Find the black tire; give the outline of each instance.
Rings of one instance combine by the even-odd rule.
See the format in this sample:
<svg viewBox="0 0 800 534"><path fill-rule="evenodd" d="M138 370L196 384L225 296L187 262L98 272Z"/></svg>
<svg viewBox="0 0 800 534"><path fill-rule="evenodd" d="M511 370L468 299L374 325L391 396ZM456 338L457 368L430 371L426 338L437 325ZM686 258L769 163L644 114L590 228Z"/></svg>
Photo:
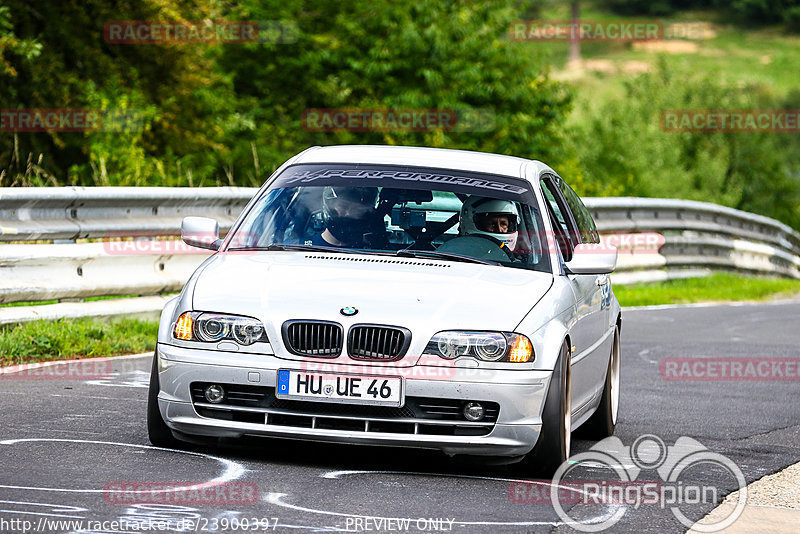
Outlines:
<svg viewBox="0 0 800 534"><path fill-rule="evenodd" d="M571 427L570 358L571 352L568 344L565 339L549 385L542 416L542 429L538 440L532 451L525 456L522 463L527 473L537 476L546 477L551 477L562 463L569 457L571 444Z"/></svg>
<svg viewBox="0 0 800 534"><path fill-rule="evenodd" d="M594 413L579 430L580 436L593 440L600 440L613 435L618 417L619 397L620 341L619 325L615 329L613 342L607 370L605 384L600 403L598 407Z"/></svg>
<svg viewBox="0 0 800 534"><path fill-rule="evenodd" d="M157 365L157 355L154 355L150 379L148 395L147 418L147 424L149 441L155 446L167 448L180 448L182 443L174 437L170 429L164 422L159 409L157 400L160 389Z"/></svg>

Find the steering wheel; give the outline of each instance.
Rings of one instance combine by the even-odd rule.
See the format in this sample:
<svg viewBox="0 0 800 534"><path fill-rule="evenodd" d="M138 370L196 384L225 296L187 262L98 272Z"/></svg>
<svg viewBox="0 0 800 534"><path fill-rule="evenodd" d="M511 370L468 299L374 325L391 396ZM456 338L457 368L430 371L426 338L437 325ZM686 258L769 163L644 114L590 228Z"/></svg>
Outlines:
<svg viewBox="0 0 800 534"><path fill-rule="evenodd" d="M479 234L470 234L456 237L444 243L436 249L442 252L450 252L470 256L481 259L498 261L500 257L504 255L511 261L517 261L513 254L503 242L490 236ZM487 248L486 241L490 241L493 246Z"/></svg>
<svg viewBox="0 0 800 534"><path fill-rule="evenodd" d="M517 261L512 252L505 243L495 237L483 234L468 234L468 237L479 237L490 241L496 245L507 255L510 261Z"/></svg>

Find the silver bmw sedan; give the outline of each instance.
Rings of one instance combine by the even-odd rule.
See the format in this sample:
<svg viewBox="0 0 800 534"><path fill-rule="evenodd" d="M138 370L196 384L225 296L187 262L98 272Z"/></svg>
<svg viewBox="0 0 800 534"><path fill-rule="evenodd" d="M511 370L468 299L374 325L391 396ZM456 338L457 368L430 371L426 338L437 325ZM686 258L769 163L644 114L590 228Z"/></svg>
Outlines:
<svg viewBox="0 0 800 534"><path fill-rule="evenodd" d="M594 221L575 192L555 171L539 161L468 151L392 146L311 147L284 163L254 196L223 240L215 220L187 216L181 228L185 243L215 251L193 274L180 295L168 302L162 313L149 390L148 429L152 444L174 448L184 443L254 435L307 440L436 449L443 453L503 457L541 475L551 473L569 457L571 432L582 425L586 435L599 439L612 435L618 417L621 311L607 276L616 266L617 251L601 243Z"/></svg>

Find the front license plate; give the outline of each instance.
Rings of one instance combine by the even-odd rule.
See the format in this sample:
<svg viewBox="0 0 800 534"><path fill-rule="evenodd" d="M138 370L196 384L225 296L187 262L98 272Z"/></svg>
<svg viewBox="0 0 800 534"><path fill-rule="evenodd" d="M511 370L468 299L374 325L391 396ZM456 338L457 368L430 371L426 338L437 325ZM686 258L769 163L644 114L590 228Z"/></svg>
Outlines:
<svg viewBox="0 0 800 534"><path fill-rule="evenodd" d="M336 374L289 370L278 370L276 397L294 400L311 400L321 402L330 402L399 407L403 404L402 377L381 377L358 375Z"/></svg>

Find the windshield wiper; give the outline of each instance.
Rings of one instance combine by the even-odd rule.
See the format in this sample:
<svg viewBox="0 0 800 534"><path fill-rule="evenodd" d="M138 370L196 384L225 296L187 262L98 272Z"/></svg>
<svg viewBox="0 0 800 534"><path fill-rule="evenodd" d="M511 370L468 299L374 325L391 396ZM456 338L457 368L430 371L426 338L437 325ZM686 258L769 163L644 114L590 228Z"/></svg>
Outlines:
<svg viewBox="0 0 800 534"><path fill-rule="evenodd" d="M496 261L480 259L469 256L458 254L435 251L416 250L406 249L401 249L395 253L396 256L403 257L411 257L415 258L420 257L427 257L452 260L470 263L475 263L489 265L501 265L501 263Z"/></svg>
<svg viewBox="0 0 800 534"><path fill-rule="evenodd" d="M353 253L358 253L362 251L352 249L339 247L331 247L300 244L280 244L274 243L266 246L244 247L238 247L227 249L230 251L280 251L293 250L317 252L330 252Z"/></svg>
<svg viewBox="0 0 800 534"><path fill-rule="evenodd" d="M326 252L352 254L358 254L395 255L392 253L388 253L379 251L355 249L344 247L327 246L296 244L280 244L274 243L266 246L252 247L239 247L227 249L230 251L293 251L319 252Z"/></svg>

